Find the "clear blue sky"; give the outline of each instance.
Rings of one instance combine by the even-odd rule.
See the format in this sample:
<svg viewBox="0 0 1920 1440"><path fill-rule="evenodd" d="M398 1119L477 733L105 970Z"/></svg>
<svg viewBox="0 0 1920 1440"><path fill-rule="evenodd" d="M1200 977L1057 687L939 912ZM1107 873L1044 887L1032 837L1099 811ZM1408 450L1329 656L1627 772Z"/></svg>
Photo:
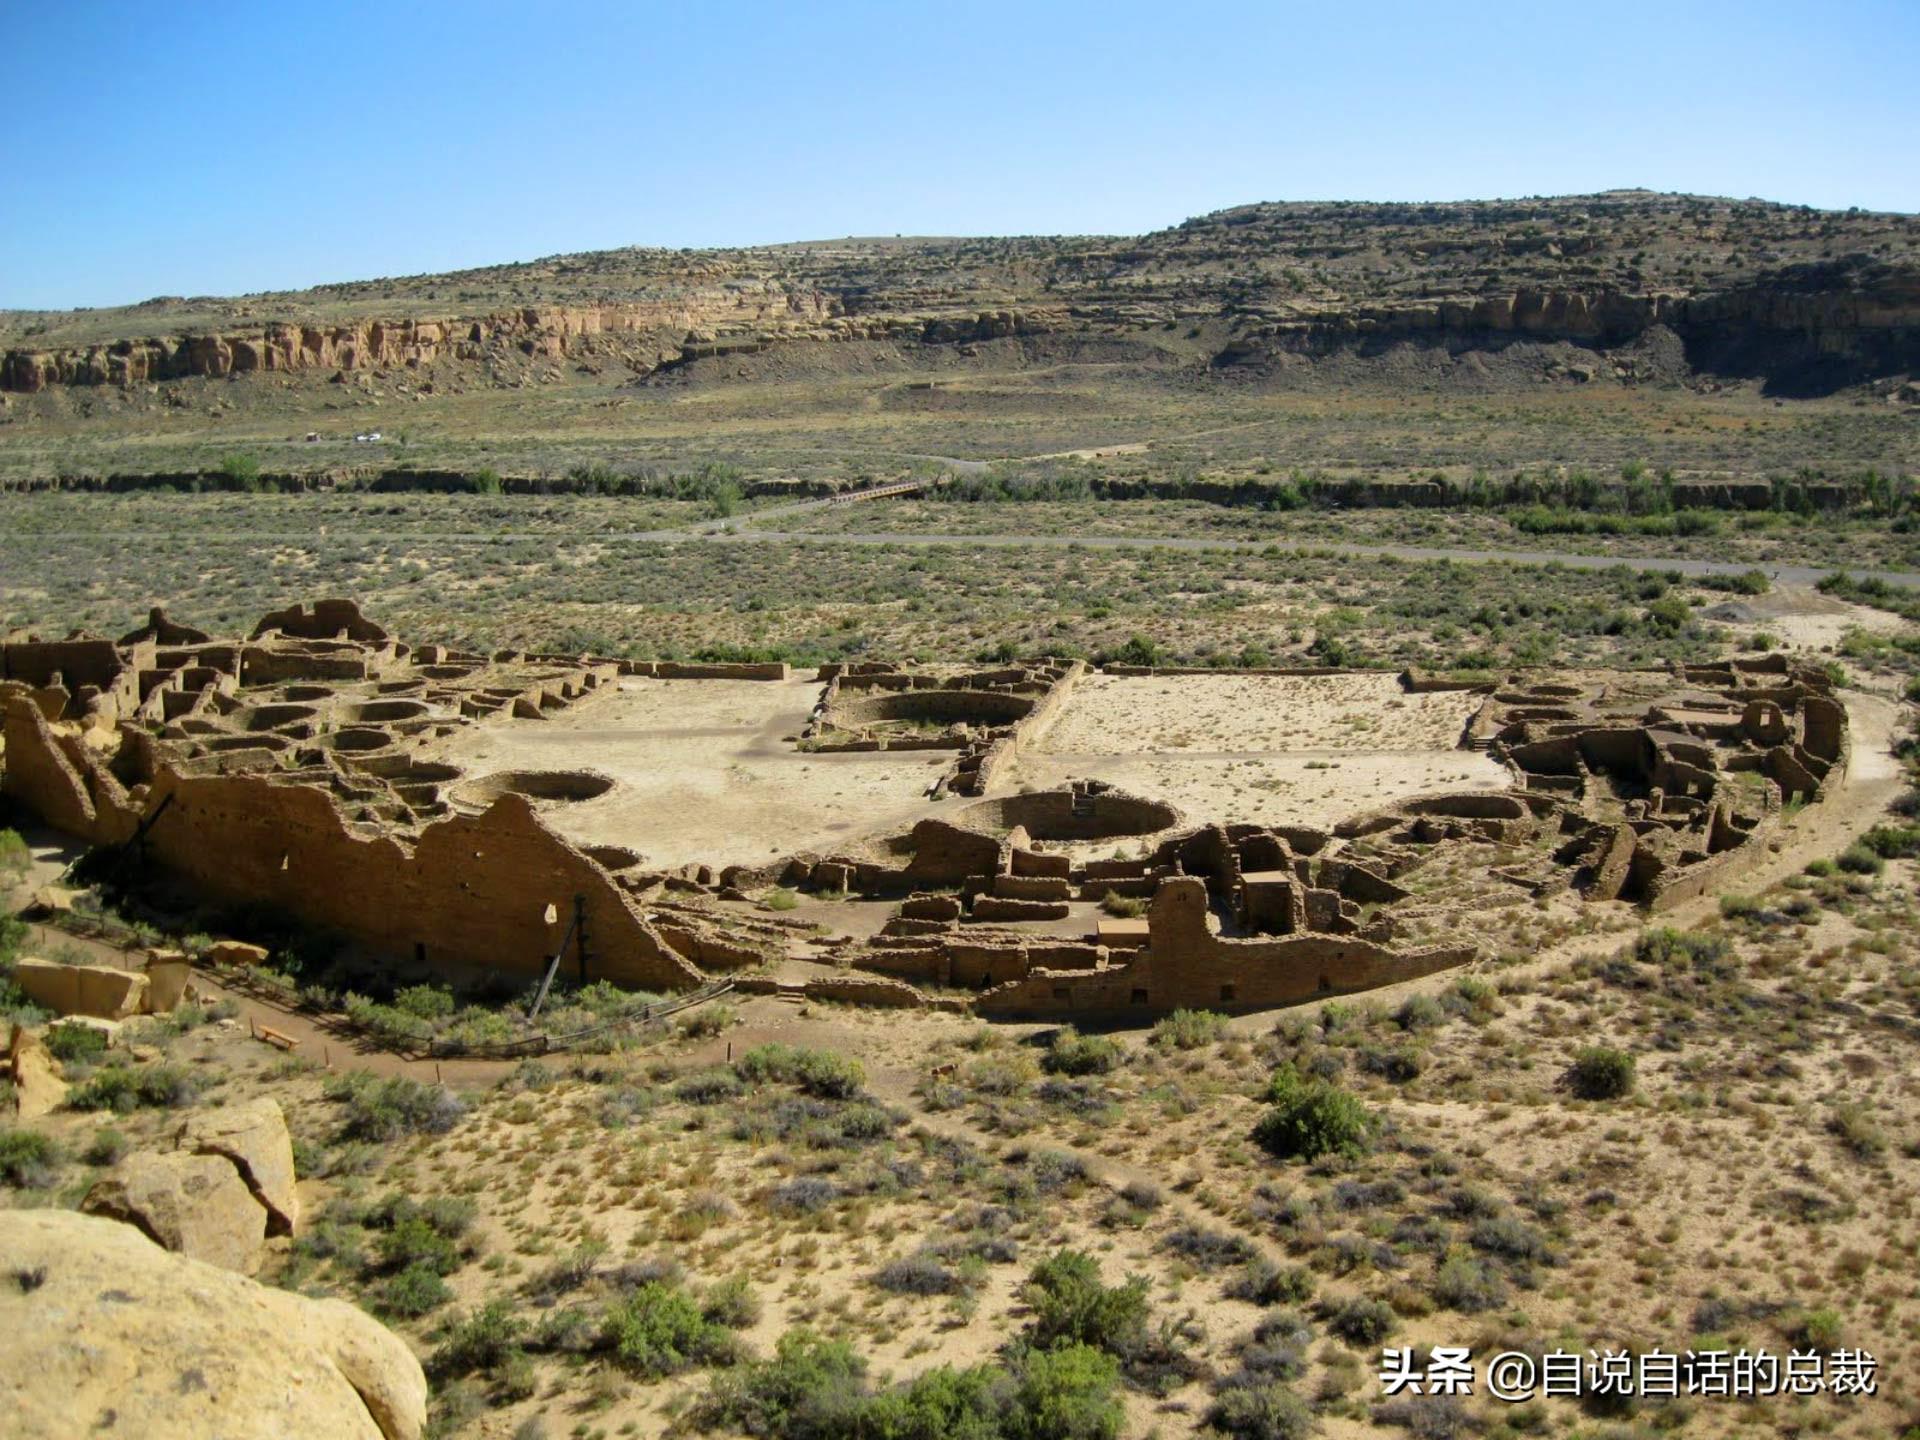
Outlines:
<svg viewBox="0 0 1920 1440"><path fill-rule="evenodd" d="M165 294L225 294L429 271L635 243L698 246L874 234L1136 233L1229 205L1264 199L1445 199L1575 192L1632 185L1847 207L1920 211L1920 4L1913 0L1752 0L1748 3L1196 3L823 0L817 3L344 0L16 1L0 10L0 94L6 95L8 142L0 176L0 307L104 306Z"/></svg>

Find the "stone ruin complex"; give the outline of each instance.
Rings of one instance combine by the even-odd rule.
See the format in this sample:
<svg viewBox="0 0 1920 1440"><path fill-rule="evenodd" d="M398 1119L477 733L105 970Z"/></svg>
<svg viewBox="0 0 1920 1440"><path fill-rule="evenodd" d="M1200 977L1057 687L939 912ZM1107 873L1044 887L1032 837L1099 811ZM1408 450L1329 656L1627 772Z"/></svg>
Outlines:
<svg viewBox="0 0 1920 1440"><path fill-rule="evenodd" d="M1776 655L1660 670L1530 674L1479 687L1408 672L1398 683L1407 692L1461 691L1462 744L1505 766L1511 788L1422 795L1323 828L1219 822L1091 779L1037 792L1010 787L1007 766L1051 724L1086 670L1080 662L943 674L878 663L822 667L819 702L793 752L924 748L953 756L928 788L928 814L901 833L866 835L833 854L793 854L759 866L649 868L626 846L575 844L552 823L555 810L615 790L618 780L587 770L470 773L421 752L462 727L528 725L596 700L628 679L786 681L786 665L686 664L407 646L340 599L268 614L246 638L215 639L155 612L124 638L15 639L0 646L6 794L54 827L139 860L210 901L266 905L413 967L538 977L566 941L582 976L655 991L685 990L726 975L741 989L1022 1018L1148 1017L1186 1006L1241 1011L1374 987L1464 963L1477 954L1462 914L1562 893L1660 910L1720 887L1766 854L1770 837L1797 804L1819 801L1848 763L1847 717L1825 674ZM805 919L752 902L775 883L871 903L886 915L876 927L834 923L844 906ZM1139 919L1088 913L1111 894L1140 901Z"/></svg>

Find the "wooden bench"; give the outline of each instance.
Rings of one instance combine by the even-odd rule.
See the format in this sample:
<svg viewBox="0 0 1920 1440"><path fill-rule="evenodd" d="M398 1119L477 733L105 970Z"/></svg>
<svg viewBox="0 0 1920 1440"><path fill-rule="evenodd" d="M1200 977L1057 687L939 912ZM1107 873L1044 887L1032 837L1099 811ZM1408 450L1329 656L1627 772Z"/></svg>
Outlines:
<svg viewBox="0 0 1920 1440"><path fill-rule="evenodd" d="M296 1048L300 1042L296 1038L267 1026L254 1023L253 1032L256 1038L285 1051L291 1051Z"/></svg>

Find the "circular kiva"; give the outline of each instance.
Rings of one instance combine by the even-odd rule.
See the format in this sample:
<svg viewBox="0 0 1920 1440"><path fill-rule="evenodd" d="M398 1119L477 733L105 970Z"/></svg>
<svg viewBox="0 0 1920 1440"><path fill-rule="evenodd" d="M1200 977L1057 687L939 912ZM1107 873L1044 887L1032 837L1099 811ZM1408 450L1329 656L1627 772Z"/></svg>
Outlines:
<svg viewBox="0 0 1920 1440"><path fill-rule="evenodd" d="M953 689L924 689L837 697L829 715L834 723L844 728L894 721L918 721L948 724L1001 725L1014 723L1027 715L1034 705L1033 697L993 691Z"/></svg>
<svg viewBox="0 0 1920 1440"><path fill-rule="evenodd" d="M1019 825L1036 841L1081 841L1151 835L1180 823L1180 811L1165 802L1114 792L1083 796L1065 789L1021 794L980 801L944 816L953 823L984 832L1006 832Z"/></svg>
<svg viewBox="0 0 1920 1440"><path fill-rule="evenodd" d="M452 787L448 798L464 805L486 807L505 794L516 794L538 802L571 803L594 799L609 792L616 784L611 778L585 771L501 771L471 779Z"/></svg>

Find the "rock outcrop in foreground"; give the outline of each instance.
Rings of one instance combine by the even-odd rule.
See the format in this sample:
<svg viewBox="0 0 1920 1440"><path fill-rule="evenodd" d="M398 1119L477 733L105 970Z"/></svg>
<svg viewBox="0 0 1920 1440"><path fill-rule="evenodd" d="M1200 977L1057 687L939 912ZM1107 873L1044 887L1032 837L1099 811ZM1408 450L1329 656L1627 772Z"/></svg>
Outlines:
<svg viewBox="0 0 1920 1440"><path fill-rule="evenodd" d="M427 1387L420 1364L402 1340L344 1301L307 1299L162 1250L129 1225L61 1211L0 1211L0 1253L6 1257L7 1279L0 1291L0 1411L14 1440L61 1440L102 1433L151 1440L285 1440L292 1436L331 1440L417 1440L425 1427Z"/></svg>

